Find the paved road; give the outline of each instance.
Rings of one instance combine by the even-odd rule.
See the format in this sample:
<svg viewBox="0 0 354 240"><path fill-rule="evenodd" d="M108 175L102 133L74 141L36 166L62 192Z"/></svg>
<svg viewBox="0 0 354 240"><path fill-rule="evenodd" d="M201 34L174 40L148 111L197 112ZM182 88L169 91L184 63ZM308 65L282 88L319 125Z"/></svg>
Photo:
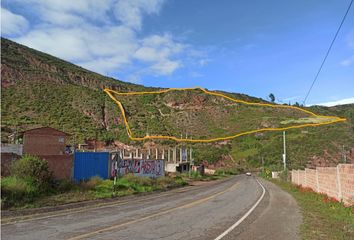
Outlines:
<svg viewBox="0 0 354 240"><path fill-rule="evenodd" d="M301 223L301 217L296 203L290 195L284 192L271 183L258 179L265 188L265 192L255 177L237 176L225 181L204 183L197 186L182 188L167 192L141 197L132 198L128 201L119 201L108 206L91 207L87 209L80 209L59 213L47 213L22 221L2 225L2 239L130 239L216 239L228 229L230 230L222 239L298 239L298 228ZM244 217L244 221L233 229L229 228ZM250 210L258 201L259 205L251 213ZM246 212L250 214L245 218Z"/></svg>

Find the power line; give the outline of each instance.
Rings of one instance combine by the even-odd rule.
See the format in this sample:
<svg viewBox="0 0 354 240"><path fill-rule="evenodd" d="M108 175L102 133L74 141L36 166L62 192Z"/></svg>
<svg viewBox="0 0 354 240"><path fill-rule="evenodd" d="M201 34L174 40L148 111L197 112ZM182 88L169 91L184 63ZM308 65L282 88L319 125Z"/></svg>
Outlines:
<svg viewBox="0 0 354 240"><path fill-rule="evenodd" d="M305 98L304 99L303 103L305 106L305 103L314 85L317 80L320 73L327 58L335 41L342 26L346 18L354 0L351 0L351 1L343 18L336 33L324 58L316 75L307 93Z"/></svg>

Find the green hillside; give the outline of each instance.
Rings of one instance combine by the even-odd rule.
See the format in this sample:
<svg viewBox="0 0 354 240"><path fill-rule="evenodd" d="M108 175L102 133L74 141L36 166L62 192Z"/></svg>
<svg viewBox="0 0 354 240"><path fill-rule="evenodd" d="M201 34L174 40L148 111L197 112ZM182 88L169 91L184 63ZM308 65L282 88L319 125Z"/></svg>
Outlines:
<svg viewBox="0 0 354 240"><path fill-rule="evenodd" d="M72 134L71 143L80 143L87 139L97 138L109 144L113 139L129 144L143 144L139 142L133 142L128 139L120 112L115 104L102 90L106 87L120 92L157 90L139 85L127 83L97 74L54 57L2 38L1 43L1 65L2 83L1 101L2 105L1 114L2 141L6 142L8 134L39 126L50 126ZM133 131L138 137L147 134L161 134L175 136L188 134L189 137L204 139L221 135L226 135L262 127L285 126L313 120L303 119L308 116L293 110L281 110L273 108L263 108L234 104L213 96L206 96L199 92L171 92L165 95L121 98ZM340 161L343 147L348 150L354 148L354 104L329 108L323 107L313 107L309 109L320 115L334 115L347 118L347 122L324 126L287 131L289 167L304 166L308 163L329 165ZM197 161L206 161L219 165L259 166L262 162L266 165L279 166L282 148L282 132L253 134L228 141L208 144L193 144ZM252 102L264 102L264 100L241 94L222 92L235 98ZM161 144L176 144L171 141L157 141Z"/></svg>

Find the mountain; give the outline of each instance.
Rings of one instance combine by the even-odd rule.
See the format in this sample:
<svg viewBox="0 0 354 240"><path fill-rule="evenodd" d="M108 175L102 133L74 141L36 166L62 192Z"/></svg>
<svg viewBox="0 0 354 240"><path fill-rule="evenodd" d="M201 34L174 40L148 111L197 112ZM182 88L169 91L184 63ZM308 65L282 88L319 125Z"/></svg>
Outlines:
<svg viewBox="0 0 354 240"><path fill-rule="evenodd" d="M71 142L76 143L95 138L110 143L116 140L129 144L143 144L140 142L132 142L128 138L121 114L114 102L103 91L104 87L120 92L145 91L154 91L162 89L128 83L103 76L49 55L2 38L1 43L1 67L2 141L6 141L9 134L39 126L50 126L72 134ZM163 134L176 137L187 133L190 137L204 139L221 135L236 134L239 129L250 130L259 127L283 126L286 121L295 122L306 116L294 110L280 110L276 108L265 109L235 104L214 96L207 96L201 92L185 92L173 91L162 95L118 98L123 104L133 132L138 136ZM309 165L333 165L341 160L344 146L345 150L354 149L354 104L328 108L317 106L308 109L322 115L333 115L348 118L346 122L329 125L287 131L289 166L294 167ZM278 132L268 132L244 136L232 140L207 144L193 144L195 151L195 158L199 161L205 161L218 166L226 165L259 166L263 160L263 164L271 166L280 166L280 158L282 150L282 134ZM261 99L242 94L221 92L233 98L251 102L267 102ZM161 144L176 144L171 141L155 141ZM354 158L348 152L348 159Z"/></svg>

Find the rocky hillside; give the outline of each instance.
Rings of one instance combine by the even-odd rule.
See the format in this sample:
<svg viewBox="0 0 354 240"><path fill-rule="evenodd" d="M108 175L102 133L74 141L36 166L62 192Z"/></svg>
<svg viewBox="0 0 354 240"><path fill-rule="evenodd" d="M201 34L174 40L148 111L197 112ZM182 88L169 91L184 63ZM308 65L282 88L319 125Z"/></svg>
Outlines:
<svg viewBox="0 0 354 240"><path fill-rule="evenodd" d="M108 144L116 140L129 144L143 144L129 141L118 109L111 99L101 90L106 87L120 92L157 90L139 85L127 83L100 75L44 53L37 51L2 38L1 43L1 65L2 141L7 141L7 136L15 131L19 131L39 126L51 126L72 134L71 143L78 143L88 139L98 138ZM207 96L199 92L172 92L163 95L121 98L133 131L138 136L149 134L163 134L173 136L187 135L190 137L203 139L223 135L228 135L255 128L279 126L306 116L296 111L249 107L229 102L214 96ZM341 160L343 147L348 151L354 147L353 127L354 104L330 108L320 107L310 108L316 113L326 115L335 115L348 118L347 122L332 125L289 131L288 136L289 165L294 167L317 164L331 165ZM215 165L230 165L259 166L263 160L263 164L271 166L279 167L282 145L280 132L254 134L229 141L210 144L194 144L196 159L207 161ZM241 94L223 93L235 98L259 103L264 100ZM169 141L160 141L160 144L175 144Z"/></svg>

